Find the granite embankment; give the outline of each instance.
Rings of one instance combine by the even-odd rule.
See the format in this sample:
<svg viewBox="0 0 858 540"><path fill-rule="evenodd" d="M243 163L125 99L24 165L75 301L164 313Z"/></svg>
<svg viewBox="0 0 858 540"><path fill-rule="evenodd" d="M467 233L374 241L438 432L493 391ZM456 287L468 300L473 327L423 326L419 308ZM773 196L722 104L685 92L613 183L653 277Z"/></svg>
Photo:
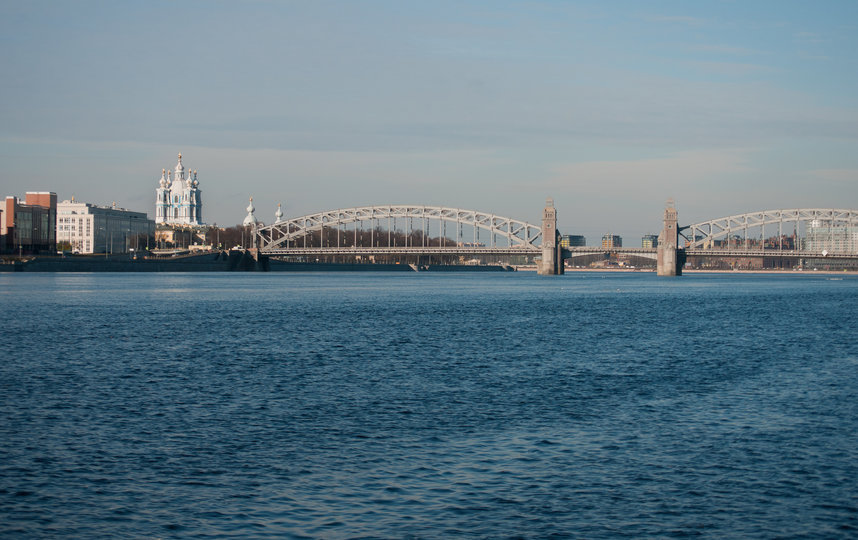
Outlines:
<svg viewBox="0 0 858 540"><path fill-rule="evenodd" d="M470 266L460 265L416 267L405 263L394 264L290 262L282 261L263 256L257 260L248 252L235 250L169 257L153 257L132 259L128 255L100 256L37 256L20 260L10 260L0 265L0 272L208 272L231 271L299 271L304 272L329 271L508 271L511 267L493 266Z"/></svg>

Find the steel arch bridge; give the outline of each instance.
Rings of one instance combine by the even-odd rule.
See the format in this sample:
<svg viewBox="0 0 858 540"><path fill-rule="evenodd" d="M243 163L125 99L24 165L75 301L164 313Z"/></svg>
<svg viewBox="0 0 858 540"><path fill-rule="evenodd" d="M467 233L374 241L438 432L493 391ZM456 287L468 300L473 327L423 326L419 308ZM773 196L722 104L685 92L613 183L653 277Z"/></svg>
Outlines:
<svg viewBox="0 0 858 540"><path fill-rule="evenodd" d="M858 226L858 210L846 209L820 209L798 209L768 210L730 216L697 223L681 227L686 241L685 249L698 249L712 246L714 240L722 239L741 232L747 238L748 230L777 225L779 237L785 233L784 225L788 227L786 231L794 225L793 231L798 235L802 222L818 221L831 226Z"/></svg>
<svg viewBox="0 0 858 540"><path fill-rule="evenodd" d="M539 253L542 234L541 227L522 221L489 213L465 209L419 205L384 205L338 209L282 220L271 225L257 228L256 233L257 245L261 253L270 254L331 253L391 253L418 252L422 254L501 253ZM460 242L455 245L390 246L390 232L396 230L396 220L406 220L406 234L422 231L423 240L432 234L438 234L439 238L446 238L446 224L453 224L458 229L460 240L463 226L473 227L474 241L470 246ZM341 230L347 243L351 231L341 228L371 222L370 235L371 248L353 246L348 248L340 246L339 235ZM336 229L338 234L337 247L317 248L300 247L300 242L314 233L321 232L327 229ZM375 228L386 223L388 238L388 245L376 245ZM489 234L490 244L481 246L478 242L480 230ZM430 228L430 222L438 222L437 228ZM503 240L502 245L497 242L498 237ZM420 227L414 228L415 219ZM385 238L378 238L380 244Z"/></svg>

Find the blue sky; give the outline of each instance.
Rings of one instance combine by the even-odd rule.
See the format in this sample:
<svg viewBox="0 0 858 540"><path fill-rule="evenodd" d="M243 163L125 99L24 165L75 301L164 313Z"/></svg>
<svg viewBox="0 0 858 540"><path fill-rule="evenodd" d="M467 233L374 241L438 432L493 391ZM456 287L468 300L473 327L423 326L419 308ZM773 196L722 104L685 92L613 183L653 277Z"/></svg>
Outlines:
<svg viewBox="0 0 858 540"><path fill-rule="evenodd" d="M591 243L607 231L625 236L627 245L638 245L641 233L657 232L665 199L675 197L681 221L687 223L755 210L803 207L858 208L858 1L569 2L234 1L164 2L17 2L0 1L0 160L0 196L41 189L95 203L111 203L154 214L154 193L162 168L174 166L179 150L187 167L198 169L206 222L230 225L242 221L248 195L254 197L259 218L270 222L279 201L290 216L341 207L396 203L443 205L481 210L537 222L546 196L555 198L562 233L586 234Z"/></svg>

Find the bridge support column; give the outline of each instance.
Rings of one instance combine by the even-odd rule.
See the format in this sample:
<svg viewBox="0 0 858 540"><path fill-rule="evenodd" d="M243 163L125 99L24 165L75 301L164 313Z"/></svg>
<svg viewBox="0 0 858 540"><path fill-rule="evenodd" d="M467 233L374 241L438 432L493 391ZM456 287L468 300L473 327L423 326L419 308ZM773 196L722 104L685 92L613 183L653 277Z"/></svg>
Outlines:
<svg viewBox="0 0 858 540"><path fill-rule="evenodd" d="M557 216L553 201L550 197L546 202L546 206L543 211L542 230L542 259L538 269L538 275L560 275L564 273L564 267L562 255L562 250L559 240L559 233L557 230Z"/></svg>
<svg viewBox="0 0 858 540"><path fill-rule="evenodd" d="M664 214L663 228L658 238L657 255L657 276L682 276L682 267L685 265L685 250L678 247L679 238L678 213L674 206L674 201L669 199Z"/></svg>

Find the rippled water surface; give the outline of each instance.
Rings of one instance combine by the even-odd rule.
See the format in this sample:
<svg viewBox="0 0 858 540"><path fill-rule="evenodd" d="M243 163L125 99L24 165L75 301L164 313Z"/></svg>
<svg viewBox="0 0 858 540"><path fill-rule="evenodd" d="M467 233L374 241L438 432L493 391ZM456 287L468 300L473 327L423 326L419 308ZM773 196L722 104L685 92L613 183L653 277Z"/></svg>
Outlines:
<svg viewBox="0 0 858 540"><path fill-rule="evenodd" d="M585 538L658 536L751 537L856 537L858 528L858 277L817 275L689 275L670 280L649 274L577 274L541 278L531 274L0 274L3 345L0 364L0 535L28 537L544 537L559 534Z"/></svg>

